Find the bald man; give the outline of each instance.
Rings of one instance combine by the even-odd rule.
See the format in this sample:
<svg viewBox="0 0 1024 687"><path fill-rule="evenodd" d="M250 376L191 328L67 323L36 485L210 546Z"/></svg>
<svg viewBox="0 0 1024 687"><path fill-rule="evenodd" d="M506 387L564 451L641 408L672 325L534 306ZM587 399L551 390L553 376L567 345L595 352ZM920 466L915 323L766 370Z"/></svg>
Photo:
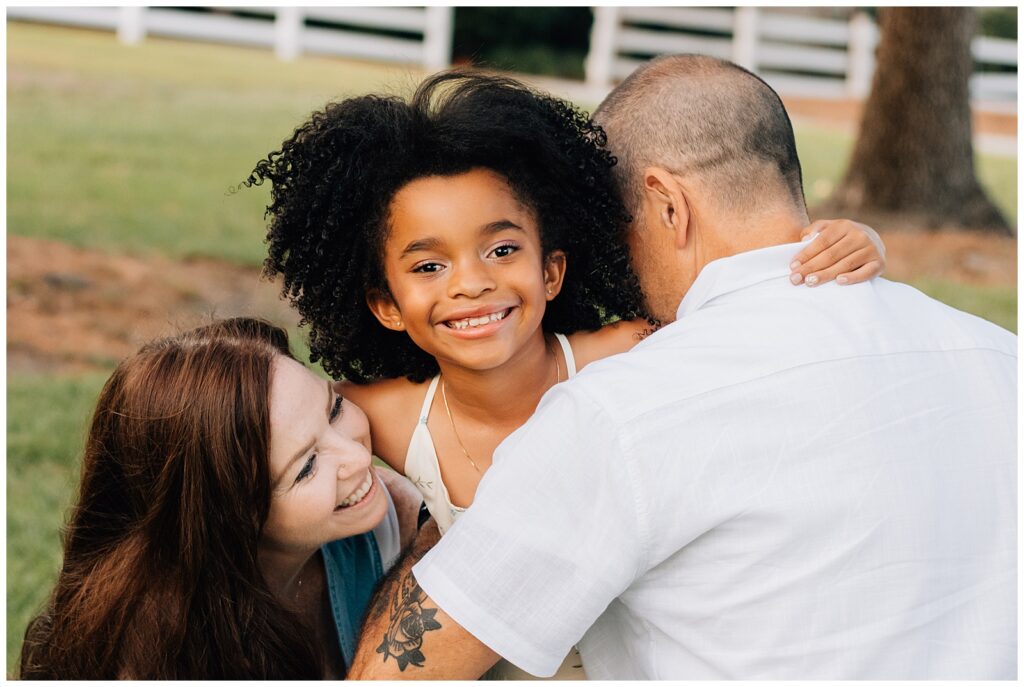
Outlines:
<svg viewBox="0 0 1024 687"><path fill-rule="evenodd" d="M652 312L667 325L625 354L597 362L546 394L532 419L500 446L467 514L412 568L431 542L423 541L375 600L350 678L476 678L501 656L536 676L549 676L576 642L590 679L923 679L1016 678L1016 338L998 327L940 304L909 287L880 279L844 288L791 289L785 264L807 219L791 125L778 96L757 77L730 63L692 55L652 60L614 90L595 114L619 160L619 182L635 219L629 231L632 255Z"/></svg>

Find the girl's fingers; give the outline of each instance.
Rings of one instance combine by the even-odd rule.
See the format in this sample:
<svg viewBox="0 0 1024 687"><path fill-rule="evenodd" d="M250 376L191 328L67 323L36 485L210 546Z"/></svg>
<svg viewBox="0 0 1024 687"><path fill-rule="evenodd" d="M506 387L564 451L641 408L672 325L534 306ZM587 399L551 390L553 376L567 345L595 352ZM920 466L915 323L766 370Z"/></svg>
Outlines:
<svg viewBox="0 0 1024 687"><path fill-rule="evenodd" d="M871 248L861 248L834 263L820 270L814 271L806 276L804 280L807 286L815 286L826 283L836 278L840 275L849 275L859 270L860 265L866 266L871 256Z"/></svg>
<svg viewBox="0 0 1024 687"><path fill-rule="evenodd" d="M878 260L872 260L858 269L845 273L837 275L836 280L839 285L847 285L859 283L869 280L881 274L883 270L882 263Z"/></svg>
<svg viewBox="0 0 1024 687"><path fill-rule="evenodd" d="M882 260L884 260L886 255L885 246L879 234L872 227L858 223L857 225L864 234L876 248Z"/></svg>
<svg viewBox="0 0 1024 687"><path fill-rule="evenodd" d="M836 279L841 284L856 284L880 275L884 270L884 245L877 233L870 227L847 220L819 220L802 229L801 236L805 238L817 232L817 236L795 256L791 265L790 281L794 284L804 283L812 286Z"/></svg>
<svg viewBox="0 0 1024 687"><path fill-rule="evenodd" d="M858 250L856 246L858 242L857 238L850 235L840 235L836 242L829 243L832 237L827 236L828 232L821 234L814 240L809 248L814 249L816 244L820 241L817 252L794 268L791 264L791 283L798 284L804 282L811 274L822 271L834 265L842 259ZM808 252L806 248L801 254Z"/></svg>
<svg viewBox="0 0 1024 687"><path fill-rule="evenodd" d="M822 220L809 225L804 231L802 236L810 235L815 232L809 230L820 224L816 229L818 235L794 257L791 267L794 271L815 257L822 251L839 241L846 233L841 230L837 231L832 220Z"/></svg>
<svg viewBox="0 0 1024 687"><path fill-rule="evenodd" d="M816 233L820 233L827 225L834 220L817 220L804 228L799 235L802 242L804 240L809 236Z"/></svg>

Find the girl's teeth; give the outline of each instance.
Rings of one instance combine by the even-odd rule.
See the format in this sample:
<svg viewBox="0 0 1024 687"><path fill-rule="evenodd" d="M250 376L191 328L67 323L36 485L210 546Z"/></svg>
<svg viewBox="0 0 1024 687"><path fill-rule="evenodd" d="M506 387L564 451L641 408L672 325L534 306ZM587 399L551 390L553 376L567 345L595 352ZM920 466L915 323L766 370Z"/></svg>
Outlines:
<svg viewBox="0 0 1024 687"><path fill-rule="evenodd" d="M503 319L507 311L501 311L492 314L478 317L467 318L462 320L449 322L451 327L457 329L464 329L468 327L474 327L479 326Z"/></svg>
<svg viewBox="0 0 1024 687"><path fill-rule="evenodd" d="M366 478L360 488L340 503L338 508L348 507L357 503L363 499L371 487L373 483L372 473L368 473Z"/></svg>

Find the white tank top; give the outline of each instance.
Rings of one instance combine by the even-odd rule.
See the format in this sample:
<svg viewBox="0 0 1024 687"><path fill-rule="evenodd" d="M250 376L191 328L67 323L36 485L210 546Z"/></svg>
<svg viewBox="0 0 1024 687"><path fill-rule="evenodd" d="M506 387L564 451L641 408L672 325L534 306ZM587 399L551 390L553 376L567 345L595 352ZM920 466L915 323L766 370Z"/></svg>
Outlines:
<svg viewBox="0 0 1024 687"><path fill-rule="evenodd" d="M442 480L436 452L427 423L430 410L440 377L440 374L432 379L428 387L419 417L408 448L405 464L405 474L422 493L427 507L437 523L442 536L465 509L456 506L451 502L447 489ZM572 378L576 373L576 366L572 350L566 337L560 334L554 336L560 345L565 358L568 378Z"/></svg>
<svg viewBox="0 0 1024 687"><path fill-rule="evenodd" d="M456 506L451 502L447 489L442 480L436 452L427 422L433 399L440 379L438 374L429 384L417 423L408 448L405 465L405 474L421 491L428 509L438 524L442 536L465 509ZM573 647L554 676L547 679L560 680L586 680L578 649ZM480 679L487 680L538 680L506 660L501 660ZM559 334L554 334L563 352L567 370L567 379L575 376L577 369L573 353L566 336Z"/></svg>

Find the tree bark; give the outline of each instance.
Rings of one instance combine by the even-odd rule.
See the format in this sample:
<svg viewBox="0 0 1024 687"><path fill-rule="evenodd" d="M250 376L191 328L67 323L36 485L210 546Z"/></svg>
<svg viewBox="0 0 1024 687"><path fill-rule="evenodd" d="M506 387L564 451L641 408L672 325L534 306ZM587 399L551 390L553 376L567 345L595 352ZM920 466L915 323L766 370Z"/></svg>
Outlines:
<svg viewBox="0 0 1024 687"><path fill-rule="evenodd" d="M976 178L973 156L969 82L973 69L971 43L976 27L976 14L972 8L942 7L880 8L880 39L877 51L877 65L858 136L845 177L825 205L829 211L857 217L903 214L928 227L953 226L1014 234L1008 223L986 194Z"/></svg>

